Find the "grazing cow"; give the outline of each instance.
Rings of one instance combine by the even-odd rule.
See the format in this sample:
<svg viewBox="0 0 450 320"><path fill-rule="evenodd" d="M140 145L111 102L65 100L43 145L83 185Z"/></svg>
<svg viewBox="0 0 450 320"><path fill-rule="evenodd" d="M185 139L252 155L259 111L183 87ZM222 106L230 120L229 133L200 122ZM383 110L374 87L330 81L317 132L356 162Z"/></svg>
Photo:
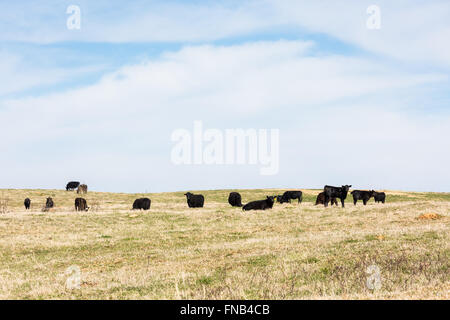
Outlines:
<svg viewBox="0 0 450 320"><path fill-rule="evenodd" d="M76 181L73 181L69 182L66 186L66 191L73 190L77 189L80 184L81 183Z"/></svg>
<svg viewBox="0 0 450 320"><path fill-rule="evenodd" d="M345 207L344 202L347 196L349 189L352 185L347 185L339 187L335 187L326 185L324 188L325 197L324 202L324 206L326 207L328 206L328 202L334 197L335 198L339 198L341 201L342 207Z"/></svg>
<svg viewBox="0 0 450 320"><path fill-rule="evenodd" d="M188 191L185 195L187 198L187 203L190 208L192 208L203 207L204 203L204 196L202 195L196 195L189 192Z"/></svg>
<svg viewBox="0 0 450 320"><path fill-rule="evenodd" d="M355 206L358 200L362 200L364 205L366 205L369 200L374 194L375 191L373 190L369 191L359 190L353 190L351 193L353 197L354 203Z"/></svg>
<svg viewBox="0 0 450 320"><path fill-rule="evenodd" d="M52 208L54 207L54 203L52 198L50 197L48 197L46 201L46 203L45 208L48 209Z"/></svg>
<svg viewBox="0 0 450 320"><path fill-rule="evenodd" d="M325 198L325 194L326 193L323 192L319 193L316 199L316 201L315 205L322 204L324 204ZM338 205L337 199L333 197L333 198L330 199L331 206L333 206L333 204Z"/></svg>
<svg viewBox="0 0 450 320"><path fill-rule="evenodd" d="M139 198L141 199L136 199L133 204L133 210L149 210L151 205L151 200L148 198Z"/></svg>
<svg viewBox="0 0 450 320"><path fill-rule="evenodd" d="M234 207L242 207L241 196L239 193L235 192L231 192L229 195L228 200L229 204Z"/></svg>
<svg viewBox="0 0 450 320"><path fill-rule="evenodd" d="M78 186L77 190L77 194L86 194L88 191L88 186L86 184L82 184Z"/></svg>
<svg viewBox="0 0 450 320"><path fill-rule="evenodd" d="M302 191L288 191L284 192L281 198L280 203L287 203L285 202L291 203L291 200L294 199L298 199L298 203L301 203L302 201Z"/></svg>
<svg viewBox="0 0 450 320"><path fill-rule="evenodd" d="M75 201L75 210L78 211L88 211L89 207L88 208L87 203L85 199L83 198L76 198Z"/></svg>
<svg viewBox="0 0 450 320"><path fill-rule="evenodd" d="M27 197L24 201L24 205L26 210L29 210L31 205L31 200L28 198Z"/></svg>
<svg viewBox="0 0 450 320"><path fill-rule="evenodd" d="M250 202L243 206L243 210L263 210L270 209L273 207L274 201L274 196L266 196L268 197L264 200L262 200L254 201Z"/></svg>
<svg viewBox="0 0 450 320"><path fill-rule="evenodd" d="M381 202L384 204L385 202L386 194L383 192L374 192L374 199L376 203Z"/></svg>

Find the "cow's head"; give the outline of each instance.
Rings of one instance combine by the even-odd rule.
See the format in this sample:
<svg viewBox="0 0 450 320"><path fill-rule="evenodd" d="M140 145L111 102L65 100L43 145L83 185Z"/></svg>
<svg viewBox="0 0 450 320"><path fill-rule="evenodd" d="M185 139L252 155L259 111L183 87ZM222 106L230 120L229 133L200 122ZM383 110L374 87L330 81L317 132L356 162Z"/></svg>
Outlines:
<svg viewBox="0 0 450 320"><path fill-rule="evenodd" d="M193 194L189 192L188 192L184 194L187 198L190 198Z"/></svg>
<svg viewBox="0 0 450 320"><path fill-rule="evenodd" d="M344 186L343 184L342 189L346 192L350 191L348 190L353 186L351 185L346 185Z"/></svg>

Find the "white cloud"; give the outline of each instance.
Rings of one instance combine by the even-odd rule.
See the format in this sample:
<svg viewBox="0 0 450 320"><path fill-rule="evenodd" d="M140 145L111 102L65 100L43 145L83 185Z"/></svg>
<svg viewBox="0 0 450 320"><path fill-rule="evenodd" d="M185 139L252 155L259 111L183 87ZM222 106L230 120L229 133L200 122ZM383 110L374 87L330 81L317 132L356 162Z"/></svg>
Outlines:
<svg viewBox="0 0 450 320"><path fill-rule="evenodd" d="M17 186L17 176L25 176L28 182L22 185L59 185L77 175L101 190L131 191L164 190L237 186L311 185L326 178L334 181L355 173L353 179L370 176L382 186L381 175L365 174L369 164L394 179L396 173L401 172L401 176L383 184L390 187L419 186L417 176L411 175L414 169L426 168L424 162L434 165L429 172L434 174L436 166L448 161L449 155L432 137L449 135L448 117L441 118L439 130L433 121L420 122L406 111L398 90L413 90L418 86L438 83L446 79L445 75L413 73L389 68L367 59L337 56L311 56L310 51L314 43L299 41L278 41L229 46L191 46L136 65L124 67L105 76L97 84L40 97L3 101L0 111L2 136L8 137L0 141L0 148L8 151L8 158L1 158L0 164L9 170L2 179L2 187ZM206 127L229 128L279 128L282 141L280 176L261 177L257 167L173 166L170 161L170 133L177 128L190 129L193 120L203 120ZM413 148L415 142L426 145L427 153L441 155L436 159L431 159ZM444 174L434 179L437 188L443 189L449 177ZM373 150L365 149L360 155L353 150L375 145ZM341 166L328 165L341 161L346 163ZM322 172L321 176L312 176L311 172ZM341 106L350 101L346 109Z"/></svg>
<svg viewBox="0 0 450 320"><path fill-rule="evenodd" d="M331 0L321 1L272 1L277 11L276 16L289 24L305 27L311 31L327 34L370 51L392 57L404 62L420 61L443 66L450 67L450 45L447 40L450 36L450 3L446 1L396 1L382 0L376 2L381 11L381 30L371 30L366 27L366 22L369 16L366 12L367 7L373 4L373 1L346 1L345 5L341 2Z"/></svg>
<svg viewBox="0 0 450 320"><path fill-rule="evenodd" d="M62 80L63 76L62 72L55 70L48 72L34 68L34 71L23 67L23 59L20 57L4 51L0 53L0 74L2 75L0 78L0 96L17 92L39 86L53 84Z"/></svg>
<svg viewBox="0 0 450 320"><path fill-rule="evenodd" d="M91 74L102 70L106 67L100 65L84 66L76 68L70 66L66 67L42 66L35 64L31 61L27 61L26 58L19 54L12 53L3 49L0 53L0 97L12 94L21 94L27 90L60 84L68 80L74 80L87 74Z"/></svg>
<svg viewBox="0 0 450 320"><path fill-rule="evenodd" d="M20 41L42 43L49 43L65 41L110 42L114 43L127 42L200 42L237 37L280 30L292 32L307 30L315 34L322 33L375 53L394 58L403 62L424 62L448 68L450 64L450 4L447 0L421 1L403 0L399 1L381 0L376 3L381 9L381 30L370 30L366 28L367 13L365 9L374 2L354 0L339 2L332 0L316 1L302 0L262 1L188 3L172 2L128 2L125 7L122 2L100 1L78 1L82 11L82 26L80 31L67 31L65 22L67 18L64 3L57 2L21 3L7 3L0 14L0 39L4 41Z"/></svg>

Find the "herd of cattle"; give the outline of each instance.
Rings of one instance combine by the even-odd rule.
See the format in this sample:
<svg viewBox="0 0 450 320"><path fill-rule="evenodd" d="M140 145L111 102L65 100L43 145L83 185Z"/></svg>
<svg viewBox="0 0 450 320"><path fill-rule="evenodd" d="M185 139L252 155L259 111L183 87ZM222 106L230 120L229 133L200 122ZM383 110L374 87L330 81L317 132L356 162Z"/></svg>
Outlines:
<svg viewBox="0 0 450 320"><path fill-rule="evenodd" d="M237 192L230 192L228 199L229 204L234 207L242 207L243 210L262 210L271 209L275 201L279 203L291 203L291 200L296 200L301 204L303 197L302 191L285 191L282 195L268 196L263 200L251 201L244 205L242 203L242 196ZM345 207L344 203L349 191L351 185L344 185L340 187L335 187L326 185L323 192L319 193L316 199L315 205L322 204L327 207L329 203L333 204L338 205L337 199L340 199L343 208ZM354 190L351 192L355 206L358 200L362 200L365 206L372 196L375 201L385 203L386 195L384 192L377 192L373 190L368 191L364 190ZM203 195L199 194L193 194L188 192L185 194L187 202L189 208L200 208L204 206L205 199ZM151 205L151 200L148 198L139 198L134 201L132 208L134 210L149 210ZM74 181L70 181L66 187L66 191L72 191L76 189L78 194L87 193L88 189L87 185ZM83 198L75 198L75 211L88 211L87 201ZM54 207L53 199L48 197L42 211L47 211ZM31 199L25 198L24 205L26 210L30 209L31 205Z"/></svg>

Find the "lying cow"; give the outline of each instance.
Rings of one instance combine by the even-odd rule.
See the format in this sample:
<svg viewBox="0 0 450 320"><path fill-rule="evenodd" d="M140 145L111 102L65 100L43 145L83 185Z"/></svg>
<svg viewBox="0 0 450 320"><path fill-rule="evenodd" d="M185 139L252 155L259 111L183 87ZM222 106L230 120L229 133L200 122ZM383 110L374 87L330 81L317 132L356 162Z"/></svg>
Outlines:
<svg viewBox="0 0 450 320"><path fill-rule="evenodd" d="M66 186L66 191L69 191L77 189L80 184L80 182L76 181L73 181L69 182Z"/></svg>
<svg viewBox="0 0 450 320"><path fill-rule="evenodd" d="M322 204L324 204L325 200L325 194L326 193L323 192L319 193L316 199L316 201L315 205ZM337 199L333 197L333 198L330 199L331 205L332 207L334 203L336 205L338 205Z"/></svg>
<svg viewBox="0 0 450 320"><path fill-rule="evenodd" d="M241 196L239 193L235 192L231 192L229 195L228 200L229 204L234 207L242 207Z"/></svg>
<svg viewBox="0 0 450 320"><path fill-rule="evenodd" d="M31 205L31 200L28 198L27 197L24 201L24 205L26 210L29 210Z"/></svg>
<svg viewBox="0 0 450 320"><path fill-rule="evenodd" d="M204 196L202 195L196 195L189 192L188 191L185 195L187 199L187 203L190 209L191 208L203 207L204 203Z"/></svg>
<svg viewBox="0 0 450 320"><path fill-rule="evenodd" d="M381 202L384 204L385 202L386 194L383 192L374 192L374 199L376 203Z"/></svg>
<svg viewBox="0 0 450 320"><path fill-rule="evenodd" d="M151 205L151 200L148 198L139 198L141 199L136 199L133 204L133 210L149 210Z"/></svg>
<svg viewBox="0 0 450 320"><path fill-rule="evenodd" d="M243 206L243 210L263 210L270 209L273 207L274 201L274 197L272 196L266 196L268 197L264 200L262 200L254 201L250 202Z"/></svg>
<svg viewBox="0 0 450 320"><path fill-rule="evenodd" d="M83 198L76 198L75 201L75 210L78 211L88 211L89 207L88 208L87 203L85 199Z"/></svg>
<svg viewBox="0 0 450 320"><path fill-rule="evenodd" d="M347 185L339 187L330 186L326 185L324 188L325 197L324 202L324 206L326 207L328 206L328 202L334 197L335 198L339 198L341 201L342 207L345 207L344 202L347 196L349 189L352 185Z"/></svg>
<svg viewBox="0 0 450 320"><path fill-rule="evenodd" d="M353 190L351 193L353 197L354 203L355 206L358 200L362 200L364 205L366 205L369 200L374 194L375 191L373 190L369 191L361 190Z"/></svg>
<svg viewBox="0 0 450 320"><path fill-rule="evenodd" d="M284 192L281 198L280 203L291 203L291 200L296 199L298 199L298 203L301 203L302 201L302 191L288 191Z"/></svg>

